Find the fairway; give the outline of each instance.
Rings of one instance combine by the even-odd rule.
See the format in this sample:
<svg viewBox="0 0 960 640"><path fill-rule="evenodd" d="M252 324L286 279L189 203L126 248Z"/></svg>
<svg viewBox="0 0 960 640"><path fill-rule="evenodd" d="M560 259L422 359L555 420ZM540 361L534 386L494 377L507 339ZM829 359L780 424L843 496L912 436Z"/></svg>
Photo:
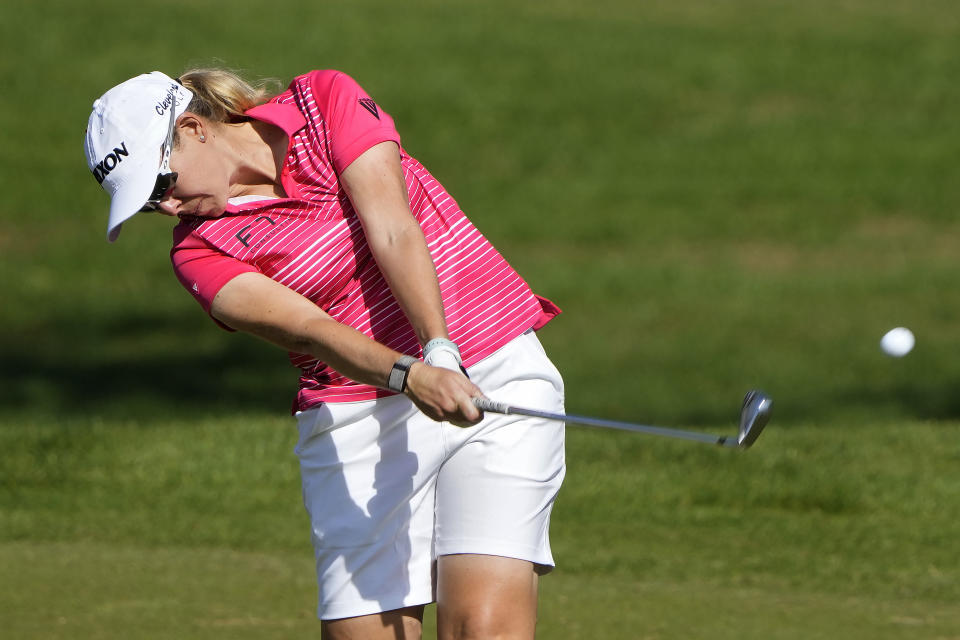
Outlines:
<svg viewBox="0 0 960 640"><path fill-rule="evenodd" d="M304 592L312 586L308 563L299 555L182 548L154 548L147 557L140 548L51 544L4 544L0 557L8 571L29 577L21 586L27 593L56 603L42 615L11 615L4 632L15 638L61 638L94 637L109 640L135 637L147 640L181 637L210 638L282 638L316 634L316 620L302 605ZM791 639L868 637L882 640L919 637L954 638L960 619L952 603L932 604L925 599L846 596L794 590L790 591L686 582L638 580L622 576L597 577L558 575L545 582L539 636L549 638L588 638L602 628L604 637L627 640L734 637ZM9 605L30 608L33 604L23 596L5 599ZM630 604L617 611L617 621L607 620L612 602Z"/></svg>
<svg viewBox="0 0 960 640"><path fill-rule="evenodd" d="M694 444L642 440L636 435L570 430L570 478L555 517L554 552L564 563L544 581L540 628L542 637L591 637L593 628L612 638L840 638L947 638L960 625L955 574L956 483L950 474L956 462L957 427L903 424L856 426L826 447L822 427L795 425L787 432L770 432L749 452L729 452ZM13 580L3 594L5 620L17 638L57 638L280 637L314 628L312 559L299 510L296 473L281 420L207 420L133 425L72 423L59 428L36 426L2 431L5 455L5 537L0 558Z"/></svg>
<svg viewBox="0 0 960 640"><path fill-rule="evenodd" d="M312 550L301 495L290 406L298 378L282 352L250 337L219 330L175 280L169 265L170 219L138 215L113 246L104 241L107 200L83 164L82 136L92 99L114 84L139 72L219 63L283 81L312 68L339 68L355 76L397 122L405 147L442 181L470 217L535 289L565 310L539 336L564 376L570 413L732 435L744 392L757 387L773 396L773 419L747 452L575 425L568 428L567 477L554 512L551 538L558 569L541 580L539 638L957 640L960 634L960 295L956 294L960 232L960 8L946 0L900 3L755 0L664 2L375 2L279 4L145 1L135 9L116 1L5 5L0 144L0 279L0 634L5 640L319 637ZM897 325L911 328L917 344L907 356L891 359L878 344Z"/></svg>

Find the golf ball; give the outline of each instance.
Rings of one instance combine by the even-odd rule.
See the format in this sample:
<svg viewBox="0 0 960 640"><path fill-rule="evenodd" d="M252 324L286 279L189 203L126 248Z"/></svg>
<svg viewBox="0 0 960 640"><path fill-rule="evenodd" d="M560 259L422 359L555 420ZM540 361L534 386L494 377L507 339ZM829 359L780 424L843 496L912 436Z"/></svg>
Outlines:
<svg viewBox="0 0 960 640"><path fill-rule="evenodd" d="M892 357L903 357L911 351L915 344L915 336L910 330L904 327L897 327L887 332L880 341L881 348L883 352Z"/></svg>

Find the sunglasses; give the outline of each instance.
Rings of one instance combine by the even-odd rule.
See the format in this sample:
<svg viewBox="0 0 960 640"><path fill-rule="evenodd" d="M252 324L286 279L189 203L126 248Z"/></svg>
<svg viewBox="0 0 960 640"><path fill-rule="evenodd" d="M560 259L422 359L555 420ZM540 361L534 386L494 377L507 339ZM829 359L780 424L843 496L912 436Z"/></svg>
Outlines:
<svg viewBox="0 0 960 640"><path fill-rule="evenodd" d="M174 95L170 109L170 117L167 135L162 151L162 159L155 185L150 197L139 211L143 212L159 210L161 203L170 190L175 186L179 174L170 171L170 158L172 150L173 136L176 118L176 98Z"/></svg>

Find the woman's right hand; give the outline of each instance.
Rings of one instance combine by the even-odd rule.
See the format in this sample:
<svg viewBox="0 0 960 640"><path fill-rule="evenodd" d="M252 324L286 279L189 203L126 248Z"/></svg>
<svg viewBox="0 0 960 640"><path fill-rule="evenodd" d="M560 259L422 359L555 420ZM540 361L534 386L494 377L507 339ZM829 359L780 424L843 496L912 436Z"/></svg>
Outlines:
<svg viewBox="0 0 960 640"><path fill-rule="evenodd" d="M462 373L441 367L430 366L422 362L416 362L410 369L407 380L406 394L424 414L437 421L446 421L462 427L471 426L480 422L484 414L473 405L473 398L483 396L482 391Z"/></svg>

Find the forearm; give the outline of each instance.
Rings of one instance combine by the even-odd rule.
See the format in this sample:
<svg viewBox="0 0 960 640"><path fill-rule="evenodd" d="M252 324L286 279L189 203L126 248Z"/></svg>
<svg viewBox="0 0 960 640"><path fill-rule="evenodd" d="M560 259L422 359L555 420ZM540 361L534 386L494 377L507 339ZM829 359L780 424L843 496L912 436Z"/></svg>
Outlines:
<svg viewBox="0 0 960 640"><path fill-rule="evenodd" d="M434 264L428 250L422 231L411 215L409 224L385 237L370 240L371 250L384 277L422 345L435 338L447 338L448 334L440 288Z"/></svg>
<svg viewBox="0 0 960 640"><path fill-rule="evenodd" d="M393 142L376 145L362 154L342 174L340 179L362 224L368 244L382 274L422 344L434 338L448 338L447 329L440 288L435 268L419 223L411 212L398 149Z"/></svg>
<svg viewBox="0 0 960 640"><path fill-rule="evenodd" d="M273 326L245 327L241 328L291 352L307 354L320 360L338 372L357 382L385 389L394 363L403 355L350 327L330 318L313 318L305 320L288 329Z"/></svg>
<svg viewBox="0 0 960 640"><path fill-rule="evenodd" d="M311 355L353 380L381 388L385 387L392 367L401 354L377 342L351 327L335 320L310 301L261 274L247 273L236 277L223 286L212 302L211 311L213 316L231 328L249 333L291 352Z"/></svg>
<svg viewBox="0 0 960 640"><path fill-rule="evenodd" d="M295 324L289 329L279 329L275 326L246 326L246 330L291 351L309 354L322 360L339 372L358 382L381 388L387 388L394 365L403 355L330 318L314 318ZM481 395L481 391L461 375L417 361L411 366L402 386L390 390L404 392L422 411L435 420L450 420L470 424L480 419L481 414L472 404L470 398Z"/></svg>
<svg viewBox="0 0 960 640"><path fill-rule="evenodd" d="M380 388L388 388L391 370L402 354L378 342L349 326L338 322L308 299L259 273L249 272L235 277L225 284L212 301L211 314L229 327L247 332L292 352L308 354L324 362L340 373L358 382ZM482 392L460 373L417 362L409 369L406 386L402 389L421 410L432 418L470 423L480 419L480 414L469 400Z"/></svg>

